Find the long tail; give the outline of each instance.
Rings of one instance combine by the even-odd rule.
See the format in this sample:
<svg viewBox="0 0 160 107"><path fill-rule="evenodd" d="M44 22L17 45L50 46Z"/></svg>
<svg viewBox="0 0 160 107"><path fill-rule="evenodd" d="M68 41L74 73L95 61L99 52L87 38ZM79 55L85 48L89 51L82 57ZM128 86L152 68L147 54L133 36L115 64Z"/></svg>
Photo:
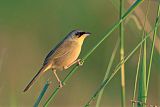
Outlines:
<svg viewBox="0 0 160 107"><path fill-rule="evenodd" d="M38 78L39 77L41 77L39 76L45 72L45 71L49 69L49 67L47 66L43 66L39 71L30 82L23 91L24 92L26 92L33 84Z"/></svg>

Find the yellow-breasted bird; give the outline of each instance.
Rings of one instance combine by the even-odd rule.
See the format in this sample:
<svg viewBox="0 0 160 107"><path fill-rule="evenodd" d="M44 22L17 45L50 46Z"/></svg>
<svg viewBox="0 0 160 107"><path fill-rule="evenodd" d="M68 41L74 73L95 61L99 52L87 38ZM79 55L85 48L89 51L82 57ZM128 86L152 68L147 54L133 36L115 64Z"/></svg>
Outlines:
<svg viewBox="0 0 160 107"><path fill-rule="evenodd" d="M81 51L81 49L83 42L86 37L90 35L90 33L89 32L85 32L80 30L73 30L53 49L52 49L46 57L44 61L43 65L39 71L30 82L26 87L24 90L24 92L27 91L40 75L44 73L46 71L50 69L53 71L56 78L59 83L59 86L62 87L62 84L59 78L56 73L56 71L60 71L64 70L68 68L74 64L76 63L80 64L80 59L77 59Z"/></svg>

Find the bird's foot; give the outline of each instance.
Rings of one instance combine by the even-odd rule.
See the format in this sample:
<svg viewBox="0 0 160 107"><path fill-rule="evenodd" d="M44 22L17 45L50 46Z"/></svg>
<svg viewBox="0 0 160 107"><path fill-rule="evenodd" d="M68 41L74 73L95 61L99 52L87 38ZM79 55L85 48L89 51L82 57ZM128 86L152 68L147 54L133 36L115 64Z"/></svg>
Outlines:
<svg viewBox="0 0 160 107"><path fill-rule="evenodd" d="M84 62L83 60L79 59L77 60L78 66L82 66Z"/></svg>
<svg viewBox="0 0 160 107"><path fill-rule="evenodd" d="M62 82L60 80L59 82L59 88L62 88L63 86Z"/></svg>
<svg viewBox="0 0 160 107"><path fill-rule="evenodd" d="M76 63L79 65L77 66L82 66L84 62L83 60L79 59L77 59L77 60L70 64L71 65L65 66L62 68L65 70L69 68L69 67Z"/></svg>

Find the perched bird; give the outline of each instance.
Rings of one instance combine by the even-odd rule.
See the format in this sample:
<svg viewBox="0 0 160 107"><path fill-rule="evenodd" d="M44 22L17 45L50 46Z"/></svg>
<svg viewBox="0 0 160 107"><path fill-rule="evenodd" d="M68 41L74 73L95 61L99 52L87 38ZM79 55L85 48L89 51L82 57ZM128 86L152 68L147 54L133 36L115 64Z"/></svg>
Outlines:
<svg viewBox="0 0 160 107"><path fill-rule="evenodd" d="M52 69L53 72L56 78L59 83L59 86L62 87L62 85L61 81L57 75L56 71L61 71L66 69L70 67L71 66L76 63L80 64L80 59L77 59L81 51L81 49L83 42L86 37L90 35L90 33L89 32L85 32L80 30L73 30L53 49L52 49L46 57L44 61L43 65L39 71L30 82L26 87L24 90L24 92L27 91L40 75L47 71L47 70Z"/></svg>

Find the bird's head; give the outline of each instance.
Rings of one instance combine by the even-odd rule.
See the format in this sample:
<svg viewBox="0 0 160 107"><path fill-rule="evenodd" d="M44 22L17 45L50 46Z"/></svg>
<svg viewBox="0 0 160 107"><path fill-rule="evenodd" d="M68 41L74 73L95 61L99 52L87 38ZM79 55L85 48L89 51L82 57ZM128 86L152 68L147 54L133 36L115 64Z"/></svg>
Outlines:
<svg viewBox="0 0 160 107"><path fill-rule="evenodd" d="M82 42L83 44L84 39L91 34L90 32L86 32L79 30L74 30L72 31L68 34L67 39L74 40L72 41Z"/></svg>

